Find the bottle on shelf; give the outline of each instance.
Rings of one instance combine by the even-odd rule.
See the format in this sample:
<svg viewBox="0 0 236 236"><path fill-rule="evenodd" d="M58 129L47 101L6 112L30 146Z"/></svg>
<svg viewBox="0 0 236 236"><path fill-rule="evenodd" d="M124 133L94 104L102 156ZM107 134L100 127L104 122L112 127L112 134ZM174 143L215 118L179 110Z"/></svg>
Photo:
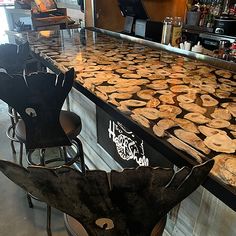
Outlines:
<svg viewBox="0 0 236 236"><path fill-rule="evenodd" d="M198 3L197 2L198 10L199 11L201 12L200 17L199 26L203 27L207 27L209 28L213 27L215 17L216 17L220 16L222 12L223 0L203 0ZM195 5L196 7L196 4Z"/></svg>
<svg viewBox="0 0 236 236"><path fill-rule="evenodd" d="M230 50L230 57L231 61L232 61L236 62L236 39L232 44L230 48L231 52Z"/></svg>
<svg viewBox="0 0 236 236"><path fill-rule="evenodd" d="M229 15L229 13L230 1L229 0L225 0L224 3L223 11L222 14L225 15Z"/></svg>
<svg viewBox="0 0 236 236"><path fill-rule="evenodd" d="M218 52L218 58L222 59L227 60L227 58L228 58L231 44L229 40L220 40Z"/></svg>
<svg viewBox="0 0 236 236"><path fill-rule="evenodd" d="M171 41L171 35L173 23L173 18L171 17L166 17L163 23L163 25L162 38L161 43L164 44L168 45Z"/></svg>
<svg viewBox="0 0 236 236"><path fill-rule="evenodd" d="M200 16L199 26L202 27L204 26L205 16L205 4L204 6L203 2L199 2L199 6Z"/></svg>
<svg viewBox="0 0 236 236"><path fill-rule="evenodd" d="M180 40L181 40L182 28L182 18L180 17L174 17L172 30L171 37L171 45L174 47L179 46Z"/></svg>
<svg viewBox="0 0 236 236"><path fill-rule="evenodd" d="M236 16L236 2L235 4L231 4L229 8L229 16L232 17Z"/></svg>
<svg viewBox="0 0 236 236"><path fill-rule="evenodd" d="M212 13L214 16L215 17L217 17L221 15L222 7L223 3L222 2L224 1L220 0L214 0L214 7Z"/></svg>
<svg viewBox="0 0 236 236"><path fill-rule="evenodd" d="M206 18L206 25L204 25L208 28L212 28L214 24L214 18L213 11L213 7L211 7L208 14Z"/></svg>

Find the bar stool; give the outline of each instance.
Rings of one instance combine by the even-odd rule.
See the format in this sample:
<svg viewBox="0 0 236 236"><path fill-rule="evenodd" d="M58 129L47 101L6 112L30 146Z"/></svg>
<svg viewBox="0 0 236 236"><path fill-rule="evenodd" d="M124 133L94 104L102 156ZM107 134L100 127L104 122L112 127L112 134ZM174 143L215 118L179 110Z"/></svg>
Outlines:
<svg viewBox="0 0 236 236"><path fill-rule="evenodd" d="M29 44L27 41L26 43L18 45L14 44L1 44L0 47L0 68L4 68L8 74L22 74L26 67L27 59L29 58L30 52Z"/></svg>
<svg viewBox="0 0 236 236"><path fill-rule="evenodd" d="M26 65L30 54L30 50L28 42L26 42L26 43L18 45L14 44L1 44L0 47L0 68L9 74L19 74L23 75L25 72ZM16 153L14 145L14 142L18 142L20 141L15 138L15 126L18 120L19 120L19 116L16 111L12 107L8 106L8 114L10 118L11 124L8 128L6 132L7 137L11 140L10 144L11 144L12 151L14 154ZM20 151L24 150L23 149L23 145L21 143L20 145Z"/></svg>
<svg viewBox="0 0 236 236"><path fill-rule="evenodd" d="M214 164L214 160L210 160L192 168L184 167L175 173L173 169L168 168L154 167L141 167L137 169L126 169L121 172L113 171L110 174L100 170L86 171L85 174L66 166L58 168L50 168L33 166L26 169L13 163L1 160L0 163L0 170L15 183L28 191L35 196L74 218L81 223L89 236L158 236L162 235L165 223L166 214L175 206L188 196L201 185L209 173ZM88 236L85 234L77 234L70 232L69 236ZM81 226L77 229L81 231Z"/></svg>
<svg viewBox="0 0 236 236"><path fill-rule="evenodd" d="M61 111L62 106L68 94L72 87L74 78L74 69L72 69L64 74L55 75L55 74L39 72L24 77L21 75L15 75L11 76L6 73L0 73L0 98L17 111L20 115L21 119L16 123L15 130L15 134L20 143L25 145L26 149L28 164L44 166L51 162L63 161L63 164L69 166L76 162L80 162L81 171L85 173L85 167L82 144L80 140L77 137L80 132L82 127L80 117L73 112ZM45 150L51 147L63 148L65 155L55 159L47 161L45 159ZM47 227L48 235L51 235L51 209L50 205L47 205ZM36 163L32 158L32 154L36 149L40 149L40 162ZM67 157L66 148L66 147L74 146L76 153L73 157ZM27 194L28 201L30 207L33 207L31 199L34 195ZM23 154L21 151L20 156L20 165L23 166Z"/></svg>

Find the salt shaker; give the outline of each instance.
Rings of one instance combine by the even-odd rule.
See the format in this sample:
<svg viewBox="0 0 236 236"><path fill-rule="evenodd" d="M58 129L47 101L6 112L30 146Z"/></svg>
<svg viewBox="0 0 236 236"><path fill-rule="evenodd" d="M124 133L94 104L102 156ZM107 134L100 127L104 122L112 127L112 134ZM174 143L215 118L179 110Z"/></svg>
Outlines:
<svg viewBox="0 0 236 236"><path fill-rule="evenodd" d="M173 23L173 18L171 17L166 17L163 23L163 25L162 38L161 43L164 44L168 45L170 43L171 39L171 35Z"/></svg>

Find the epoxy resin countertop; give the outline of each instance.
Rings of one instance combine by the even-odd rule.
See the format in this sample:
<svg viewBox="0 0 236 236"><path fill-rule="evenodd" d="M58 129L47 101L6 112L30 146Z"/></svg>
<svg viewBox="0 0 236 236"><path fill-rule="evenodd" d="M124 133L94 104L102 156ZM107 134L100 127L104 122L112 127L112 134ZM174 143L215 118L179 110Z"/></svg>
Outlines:
<svg viewBox="0 0 236 236"><path fill-rule="evenodd" d="M173 145L176 150L186 153L198 162L214 157L216 162L212 174L235 193L236 185L236 124L235 120L236 114L236 74L227 70L217 69L201 62L194 61L188 58L176 55L131 42L110 37L106 35L90 31L66 30L54 32L45 31L28 33L27 38L30 43L32 51L61 71L74 67L77 76L76 82L113 107L143 128L144 131L150 133L158 139L165 140L166 143Z"/></svg>

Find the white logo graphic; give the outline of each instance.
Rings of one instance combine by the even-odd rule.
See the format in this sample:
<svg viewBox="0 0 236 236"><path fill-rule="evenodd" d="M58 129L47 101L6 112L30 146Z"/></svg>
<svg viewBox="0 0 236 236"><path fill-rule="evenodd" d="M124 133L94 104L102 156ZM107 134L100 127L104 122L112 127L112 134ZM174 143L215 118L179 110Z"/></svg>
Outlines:
<svg viewBox="0 0 236 236"><path fill-rule="evenodd" d="M138 137L134 141L135 135L131 132L126 130L126 129L122 124L118 122L117 124L113 121L109 120L109 126L108 130L109 134L109 138L115 143L119 156L124 160L128 161L129 160L135 160L139 166L148 166L149 164L149 160L145 156L143 144L143 140L137 141Z"/></svg>

